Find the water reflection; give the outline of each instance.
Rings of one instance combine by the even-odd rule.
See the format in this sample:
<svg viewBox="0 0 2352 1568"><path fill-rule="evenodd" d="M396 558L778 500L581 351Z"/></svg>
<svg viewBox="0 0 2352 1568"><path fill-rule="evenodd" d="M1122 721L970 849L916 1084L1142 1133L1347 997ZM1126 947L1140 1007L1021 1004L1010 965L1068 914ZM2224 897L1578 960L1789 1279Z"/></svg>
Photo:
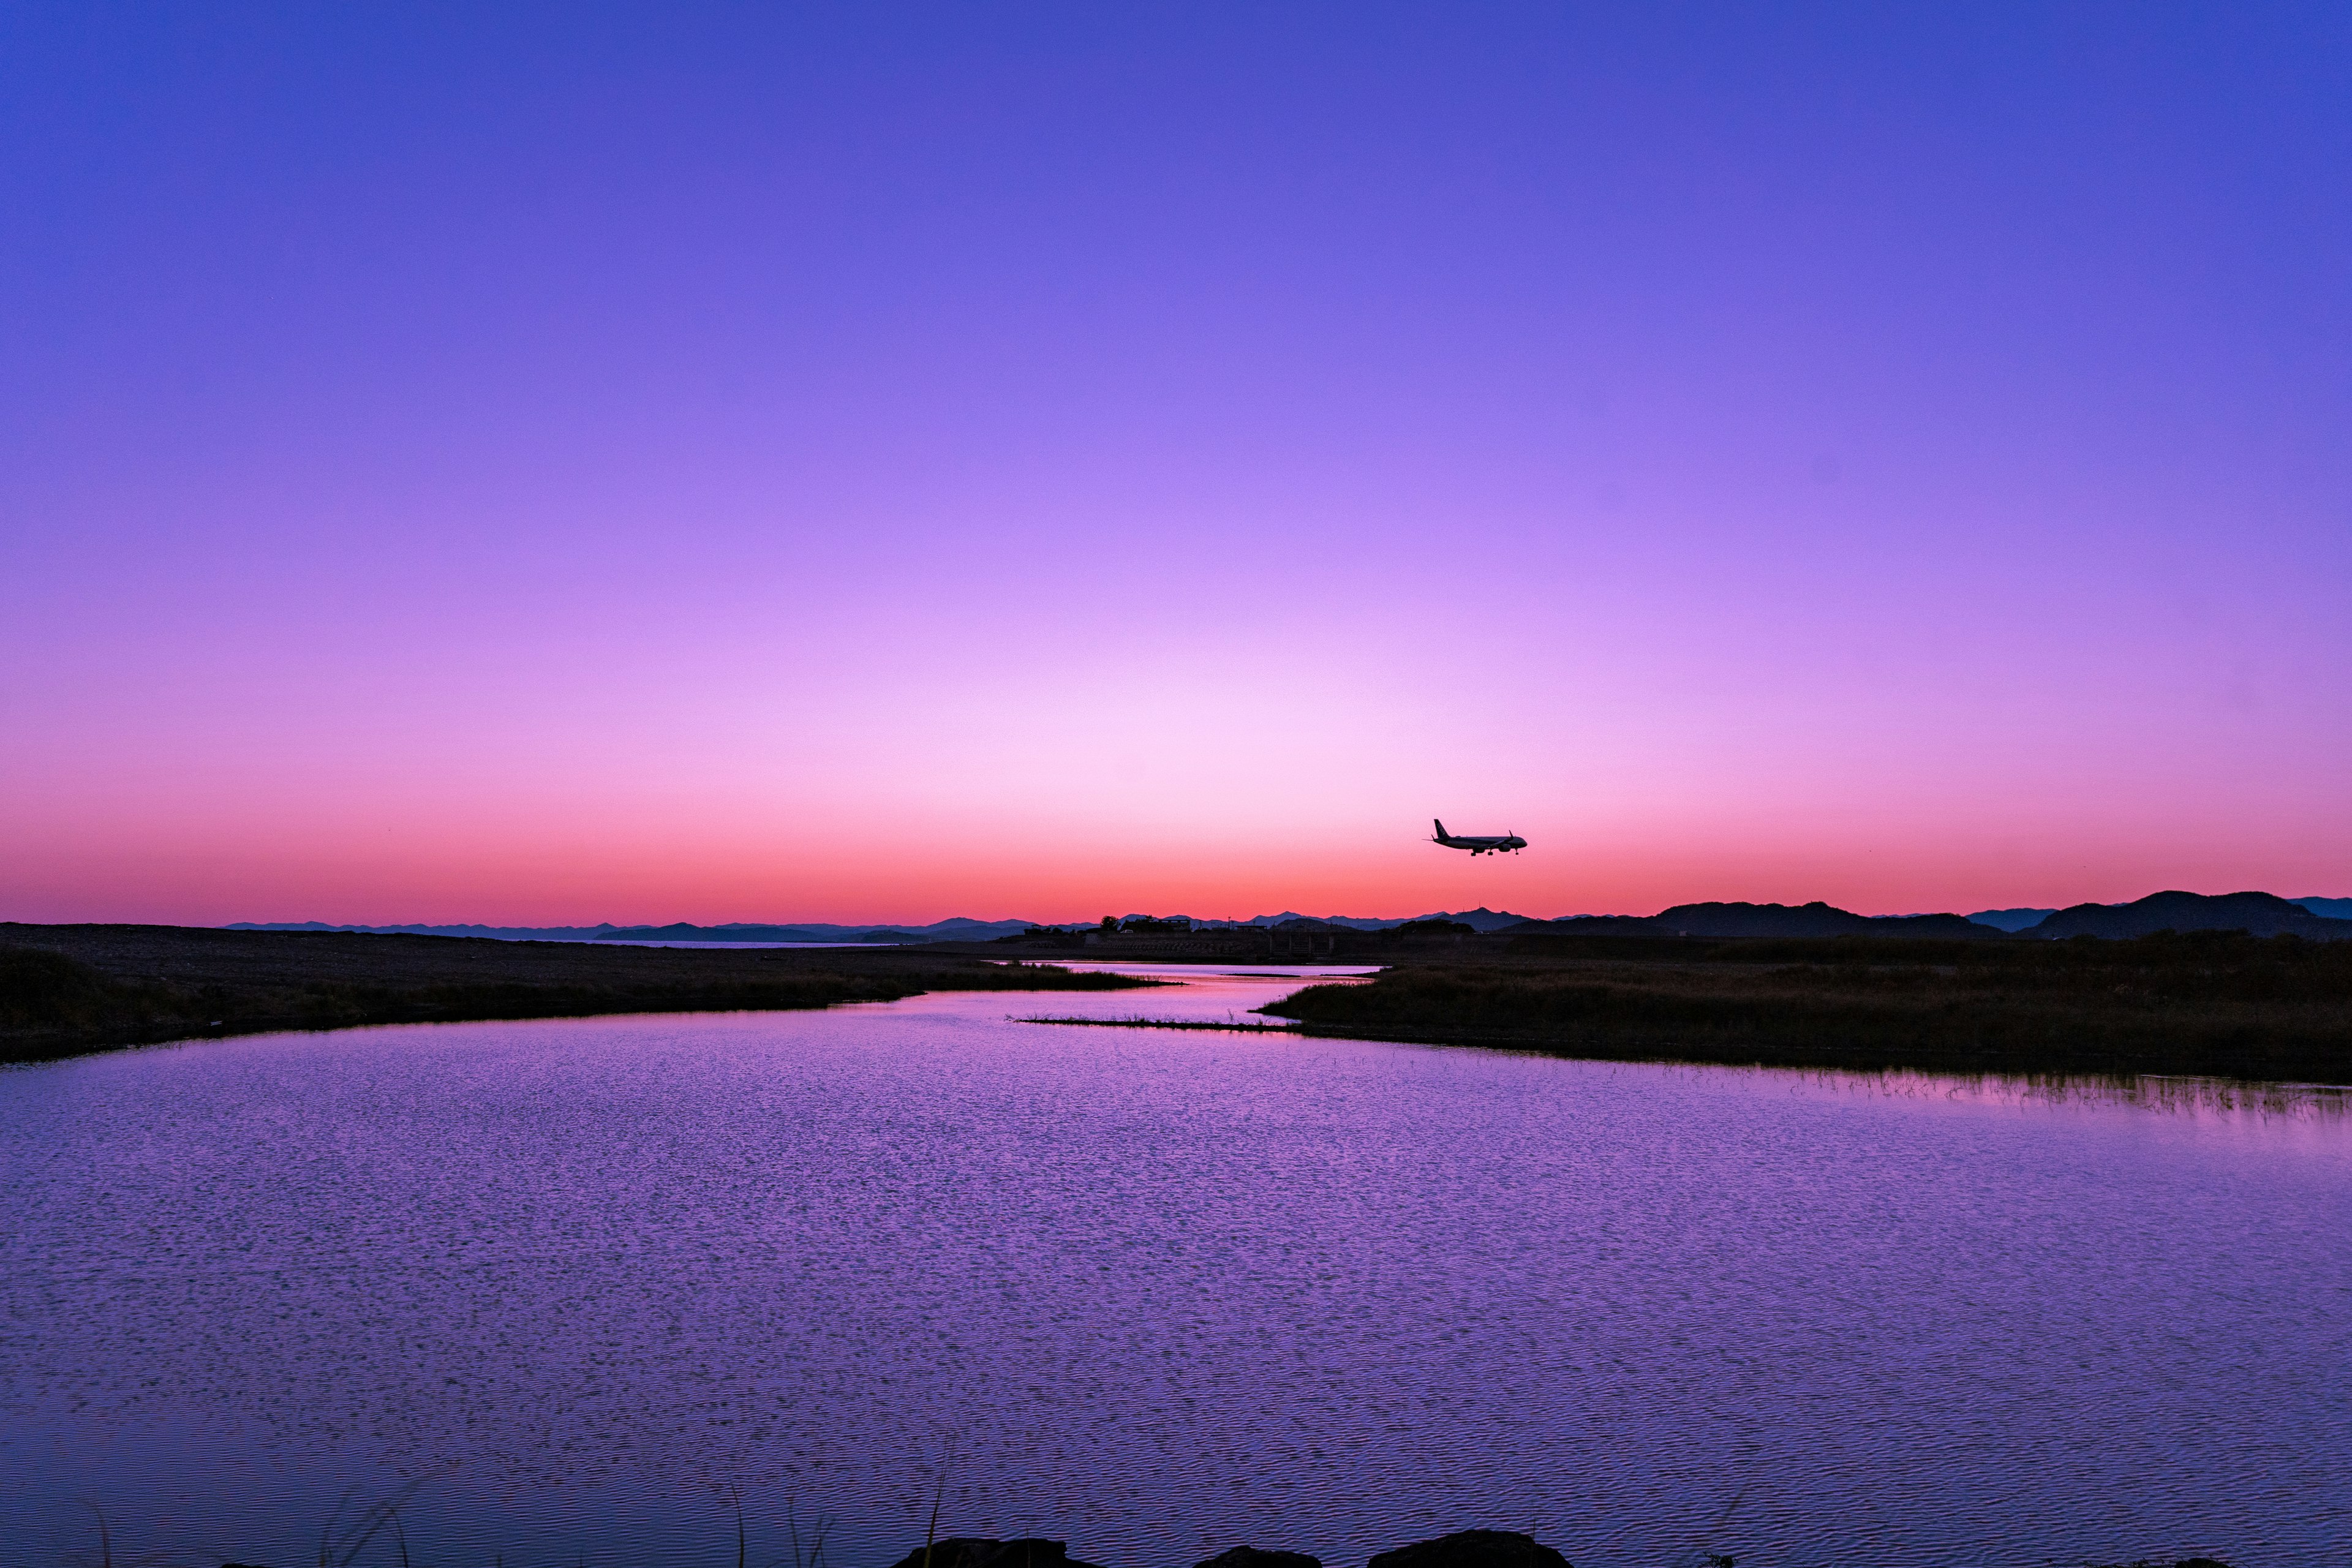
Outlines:
<svg viewBox="0 0 2352 1568"><path fill-rule="evenodd" d="M2340 1085L2269 1082L2181 1075L2095 1074L2034 1075L1931 1072L1895 1068L1876 1071L1802 1067L1643 1062L1643 1069L1706 1081L1748 1073L1776 1083L1785 1091L1811 1090L1832 1097L1856 1097L2021 1109L2130 1109L2190 1118L2217 1118L2340 1129L2352 1104L2352 1089ZM1412 1048L1479 1050L1482 1054L1559 1060L1554 1053L1493 1047L1428 1047Z"/></svg>
<svg viewBox="0 0 2352 1568"><path fill-rule="evenodd" d="M2283 1121L2336 1127L2347 1114L2348 1090L2335 1085L2250 1082L2239 1079L2162 1075L1948 1075L1895 1070L1882 1073L1804 1074L1833 1091L1913 1099L1925 1097L2009 1107L2127 1107L2178 1115Z"/></svg>
<svg viewBox="0 0 2352 1568"><path fill-rule="evenodd" d="M1830 1093L2020 1107L2135 1108L2188 1116L2244 1118L2336 1126L2352 1105L2352 1088L2333 1084L2281 1083L2177 1075L2030 1075L1851 1069L1644 1062L1643 1070L1718 1079L1725 1073L1759 1073L1786 1085L1801 1084ZM1244 1023L1261 1018L1239 1005L1259 1005L1264 980L1318 984L1365 980L1380 972L1378 966L1263 966L1254 969L1214 969L1204 966L1066 963L1062 967L1147 975L1174 983L1181 990L1096 995L1082 1008L1054 996L1050 1010L1054 1015L1190 1019L1230 1016ZM1397 1049L1470 1050L1486 1055L1558 1059L1552 1053L1498 1047L1401 1047Z"/></svg>
<svg viewBox="0 0 2352 1568"><path fill-rule="evenodd" d="M2339 1094L2182 1079L2053 1082L1611 1063L1318 1038L1017 1025L1022 997L937 994L829 1012L441 1026L220 1041L0 1073L0 1532L15 1563L49 1564L95 1546L82 1499L107 1502L119 1551L243 1563L308 1560L336 1498L423 1483L402 1515L417 1562L720 1563L734 1547L724 1488L745 1487L758 1558L783 1557L784 1505L833 1514L843 1568L892 1563L919 1539L949 1451L947 1529L1066 1537L1087 1561L1168 1568L1245 1540L1315 1552L1339 1568L1397 1542L1476 1522L1530 1530L1588 1568L1657 1564L1704 1547L1754 1563L2019 1564L2209 1551L2249 1568L2351 1555L2352 1144ZM1055 1011L1244 1017L1297 978L1186 973L1181 990L1037 998Z"/></svg>

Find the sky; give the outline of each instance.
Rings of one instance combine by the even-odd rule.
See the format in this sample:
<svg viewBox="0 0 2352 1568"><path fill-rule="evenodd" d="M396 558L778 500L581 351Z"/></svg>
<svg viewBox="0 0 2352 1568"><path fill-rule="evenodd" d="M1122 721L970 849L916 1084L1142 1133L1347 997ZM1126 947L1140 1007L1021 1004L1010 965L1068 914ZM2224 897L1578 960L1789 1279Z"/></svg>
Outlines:
<svg viewBox="0 0 2352 1568"><path fill-rule="evenodd" d="M1826 900L1867 913L2123 900L2162 889L2352 893L2352 7L2305 5L153 5L0 7L0 920L158 921L1092 919L1105 912L1643 912L1692 900ZM1436 816L1455 832L1519 832L1524 855L1475 860L1424 842Z"/></svg>

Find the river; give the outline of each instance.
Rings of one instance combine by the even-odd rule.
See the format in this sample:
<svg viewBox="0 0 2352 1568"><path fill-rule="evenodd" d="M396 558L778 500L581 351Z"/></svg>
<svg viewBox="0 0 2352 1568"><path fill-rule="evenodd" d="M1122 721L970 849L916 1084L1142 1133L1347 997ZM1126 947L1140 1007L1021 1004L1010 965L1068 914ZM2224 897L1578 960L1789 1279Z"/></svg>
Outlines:
<svg viewBox="0 0 2352 1568"><path fill-rule="evenodd" d="M1240 1017L1297 979L1190 973L1181 991L944 995L824 1011L421 1026L218 1040L0 1071L0 1528L11 1568L96 1560L102 1509L116 1560L307 1563L359 1509L393 1500L415 1564L733 1563L736 1488L761 1565L829 1521L828 1563L883 1568L919 1541L936 1497L944 1534L1048 1534L1115 1568L1176 1568L1244 1541L1357 1566L1371 1552L1471 1524L1530 1531L1585 1568L1658 1568L1705 1549L1755 1568L1854 1563L1998 1567L2209 1551L2242 1568L2291 1568L2352 1558L2352 1119L2329 1093L2163 1082L2067 1087L1595 1062L1275 1036L1021 1024L1019 1014ZM354 1561L397 1562L389 1531Z"/></svg>

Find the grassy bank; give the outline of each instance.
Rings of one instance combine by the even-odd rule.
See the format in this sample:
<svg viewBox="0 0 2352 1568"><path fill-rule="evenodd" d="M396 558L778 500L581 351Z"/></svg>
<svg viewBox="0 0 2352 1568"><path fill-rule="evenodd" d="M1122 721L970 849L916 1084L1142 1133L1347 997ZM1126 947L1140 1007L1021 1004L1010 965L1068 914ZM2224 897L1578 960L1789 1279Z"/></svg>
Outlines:
<svg viewBox="0 0 2352 1568"><path fill-rule="evenodd" d="M1133 978L891 950L694 950L331 932L260 932L126 925L46 926L0 923L0 1063L44 1060L96 1050L200 1036L407 1022L509 1019L672 1011L807 1009L849 1002L894 1000L934 990L1114 990L1153 984Z"/></svg>
<svg viewBox="0 0 2352 1568"><path fill-rule="evenodd" d="M1363 984L1311 986L1263 1011L1298 1021L1308 1032L1433 1043L1505 1046L1574 1057L1961 1072L2192 1074L2293 1081L2352 1083L2352 944L2204 932L2116 942L1949 942L1861 939L1705 942L1596 938L1523 938L1471 962L1397 966Z"/></svg>

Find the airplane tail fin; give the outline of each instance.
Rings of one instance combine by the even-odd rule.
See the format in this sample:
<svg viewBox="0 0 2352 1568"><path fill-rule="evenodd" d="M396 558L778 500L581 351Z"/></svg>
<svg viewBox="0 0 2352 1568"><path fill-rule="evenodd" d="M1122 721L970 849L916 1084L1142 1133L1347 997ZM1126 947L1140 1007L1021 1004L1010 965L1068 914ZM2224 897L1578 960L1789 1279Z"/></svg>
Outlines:
<svg viewBox="0 0 2352 1568"><path fill-rule="evenodd" d="M1436 836L1440 840L1448 837L1441 819L1433 819Z"/></svg>

